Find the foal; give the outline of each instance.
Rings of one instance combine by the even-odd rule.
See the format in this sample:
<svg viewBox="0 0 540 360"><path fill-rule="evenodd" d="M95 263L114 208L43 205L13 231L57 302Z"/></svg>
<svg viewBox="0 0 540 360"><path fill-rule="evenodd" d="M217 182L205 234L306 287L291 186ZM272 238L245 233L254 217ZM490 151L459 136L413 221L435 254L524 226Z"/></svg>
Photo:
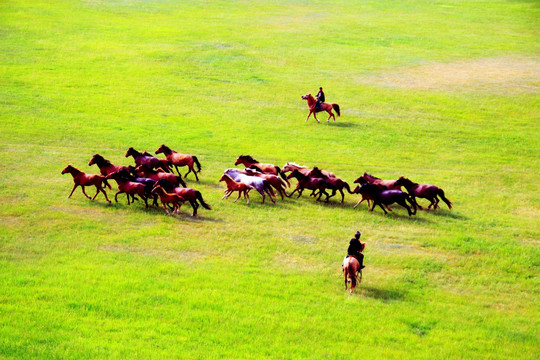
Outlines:
<svg viewBox="0 0 540 360"><path fill-rule="evenodd" d="M173 214L174 212L178 213L180 206L184 203L185 199L175 193L168 193L159 185L157 185L153 188L152 193L157 193L160 198L163 207L165 211L168 215L172 215L167 208L166 204L169 204L173 205Z"/></svg>
<svg viewBox="0 0 540 360"><path fill-rule="evenodd" d="M225 181L227 188L224 193L225 194L222 199L228 198L234 191L238 191L238 196L234 203L238 200L243 193L245 199L247 199L247 204L249 204L249 191L255 187L246 184L242 182L237 182L232 179L229 175L223 174L219 181Z"/></svg>
<svg viewBox="0 0 540 360"><path fill-rule="evenodd" d="M110 190L112 188L108 183L105 177L101 175L90 175L83 172L75 168L71 165L69 165L60 172L63 174L69 173L73 176L74 186L68 198L70 198L77 187L81 186L83 194L88 198L92 200L96 198L100 191L103 193L107 201L111 203L107 196L107 195L102 186L102 183L109 187ZM85 186L95 186L97 189L97 191L93 198L87 195L85 191Z"/></svg>

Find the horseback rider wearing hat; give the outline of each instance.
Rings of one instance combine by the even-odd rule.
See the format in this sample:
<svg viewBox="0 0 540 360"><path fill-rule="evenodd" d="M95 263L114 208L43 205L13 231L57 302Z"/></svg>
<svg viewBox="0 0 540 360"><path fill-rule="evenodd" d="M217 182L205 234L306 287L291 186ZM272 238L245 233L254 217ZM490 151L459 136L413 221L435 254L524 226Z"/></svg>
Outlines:
<svg viewBox="0 0 540 360"><path fill-rule="evenodd" d="M355 237L350 240L350 243L347 251L348 253L349 254L345 257L351 256L355 256L359 262L360 266L360 269L362 269L366 266L363 265L364 254L362 253L364 249L366 244L365 243L361 243L359 239L360 239L361 234L358 230L355 234Z"/></svg>

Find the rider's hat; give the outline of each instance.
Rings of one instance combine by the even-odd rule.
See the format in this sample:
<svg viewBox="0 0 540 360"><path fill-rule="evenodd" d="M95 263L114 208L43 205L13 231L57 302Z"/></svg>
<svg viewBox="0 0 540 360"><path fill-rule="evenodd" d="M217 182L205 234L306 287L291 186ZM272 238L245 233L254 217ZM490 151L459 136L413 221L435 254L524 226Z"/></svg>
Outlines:
<svg viewBox="0 0 540 360"><path fill-rule="evenodd" d="M355 234L355 237L358 238L362 235L361 234L358 230Z"/></svg>

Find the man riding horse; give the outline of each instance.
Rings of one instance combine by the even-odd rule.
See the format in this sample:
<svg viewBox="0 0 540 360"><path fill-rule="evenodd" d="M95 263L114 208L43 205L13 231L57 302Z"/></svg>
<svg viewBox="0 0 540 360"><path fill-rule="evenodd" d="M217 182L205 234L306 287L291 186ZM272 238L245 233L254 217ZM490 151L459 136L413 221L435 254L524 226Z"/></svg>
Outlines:
<svg viewBox="0 0 540 360"><path fill-rule="evenodd" d="M320 86L319 91L316 97L317 101L315 106L315 110L316 112L320 112L321 111L322 103L325 102L325 96L322 87L321 88Z"/></svg>
<svg viewBox="0 0 540 360"><path fill-rule="evenodd" d="M352 256L356 257L359 262L360 266L359 270L365 267L363 264L364 255L362 253L365 247L365 243L361 243L359 240L361 234L358 230L355 234L355 237L350 240L350 243L347 251L348 253L346 257Z"/></svg>

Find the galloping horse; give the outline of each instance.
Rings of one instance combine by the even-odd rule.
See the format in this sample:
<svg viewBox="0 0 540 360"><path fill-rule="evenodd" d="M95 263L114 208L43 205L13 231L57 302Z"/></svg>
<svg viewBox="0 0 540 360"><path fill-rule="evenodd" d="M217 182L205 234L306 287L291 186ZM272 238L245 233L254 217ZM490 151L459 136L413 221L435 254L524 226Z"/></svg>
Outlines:
<svg viewBox="0 0 540 360"><path fill-rule="evenodd" d="M305 175L307 175L313 170L305 166L299 165L293 162L288 162L282 167L282 172L285 174L296 169L297 170L301 173ZM335 174L324 170L320 170L325 176L330 177L335 177Z"/></svg>
<svg viewBox="0 0 540 360"><path fill-rule="evenodd" d="M341 193L342 197L341 203L345 202L344 201L344 196L343 189L345 189L351 194L353 194L347 182L346 182L339 178L335 176L328 176L323 173L318 167L315 167L309 172L308 176L318 178L324 178L327 183L327 188L332 190L332 194L328 197L332 197L336 195L336 191L339 191Z"/></svg>
<svg viewBox="0 0 540 360"><path fill-rule="evenodd" d="M113 179L117 182L119 190L115 195L115 201L118 202L117 197L118 194L125 193L128 201L128 205L129 205L136 200L135 195L139 195L144 201L146 207L148 207L146 189L144 184L127 180L125 177L122 177L120 172L114 172L108 175L107 174L107 179ZM131 196L131 202L129 201Z"/></svg>
<svg viewBox="0 0 540 360"><path fill-rule="evenodd" d="M298 181L296 188L287 196L290 197L297 191L299 192L297 199L301 196L304 189L312 190L312 196L317 190L319 191L317 200L318 202L323 194L326 196L326 203L329 199L329 194L325 190L327 187L327 183L324 178L320 178L310 177L301 173L298 169L294 169L287 177L289 179L294 176Z"/></svg>
<svg viewBox="0 0 540 360"><path fill-rule="evenodd" d="M280 195L283 201L285 196L287 196L285 188L286 189L289 184L288 180L284 180L276 175L263 173L255 167L253 168L246 168L244 171L245 174L249 176L254 176L262 178L268 181L269 185L273 187Z"/></svg>
<svg viewBox="0 0 540 360"><path fill-rule="evenodd" d="M107 176L111 173L118 171L122 169L127 169L127 167L125 166L110 164L112 163L108 160L107 160L102 156L98 154L93 155L93 156L88 164L90 166L94 164L96 164L100 170L100 172L103 176Z"/></svg>
<svg viewBox="0 0 540 360"><path fill-rule="evenodd" d="M105 177L101 175L93 175L87 174L77 169L71 165L69 165L61 171L62 175L68 173L69 173L73 176L74 186L68 198L70 198L77 187L80 186L84 195L89 199L93 200L96 198L100 191L103 193L107 201L111 203L107 196L107 195L102 186L102 183L106 185L110 189L112 189L108 183ZM85 191L85 186L95 186L97 189L97 191L93 198L87 195Z"/></svg>
<svg viewBox="0 0 540 360"><path fill-rule="evenodd" d="M177 186L180 184L186 188L186 185L181 176L161 171L157 171L150 168L144 165L139 166L135 167L130 166L129 169L135 175L142 177L149 178L157 181L161 179L165 179L175 186Z"/></svg>
<svg viewBox="0 0 540 360"><path fill-rule="evenodd" d="M359 262L354 255L350 255L345 258L342 264L344 274L345 284L345 290L347 290L348 282L348 277L351 283L350 294L352 295L353 291L357 284L357 282L361 281L361 277L362 275Z"/></svg>
<svg viewBox="0 0 540 360"><path fill-rule="evenodd" d="M361 186L359 190L358 190L360 194L367 194L372 198L373 202L372 208L369 211L373 211L376 205L379 205L383 210L386 215L387 213L386 209L381 205L389 205L393 203L396 203L406 208L408 212L409 216L416 214L416 207L414 202L413 202L408 194L399 190L382 190L374 184L366 183ZM407 203L408 201L414 209L414 214L411 209Z"/></svg>
<svg viewBox="0 0 540 360"><path fill-rule="evenodd" d="M157 185L153 188L152 193L157 193L160 198L163 207L165 211L168 215L172 215L167 208L166 204L172 204L173 207L172 211L178 213L180 206L184 203L185 199L175 193L167 193L161 186Z"/></svg>
<svg viewBox="0 0 540 360"><path fill-rule="evenodd" d="M340 114L340 108L338 104L333 103L329 103L323 102L321 105L321 110L317 111L315 108L316 104L316 100L311 94L307 94L302 96L302 100L307 100L307 104L310 111L306 119L306 123L307 122L312 113L319 124L320 122L316 116L316 112L327 111L329 115L327 122L332 118L336 121L334 114L332 113L332 109L336 111L339 118Z"/></svg>
<svg viewBox="0 0 540 360"><path fill-rule="evenodd" d="M438 205L439 201L438 196L440 196L442 200L446 203L450 210L452 209L452 205L451 201L446 198L444 191L440 188L434 185L420 184L415 183L408 179L401 176L396 182L396 184L402 185L406 188L414 203L419 209L423 208L416 202L416 197L428 199L431 203L428 207L428 211L432 205L434 210L440 207Z"/></svg>
<svg viewBox="0 0 540 360"><path fill-rule="evenodd" d="M249 185L242 182L237 182L232 179L229 175L223 174L219 180L220 182L223 181L226 183L227 188L224 193L222 200L228 198L234 191L238 191L238 196L234 202L235 202L240 198L243 193L245 199L247 199L247 204L249 204L249 191L253 189L253 187Z"/></svg>
<svg viewBox="0 0 540 360"><path fill-rule="evenodd" d="M259 171L263 173L281 176L285 181L287 179L279 167L273 164L267 163L261 163L256 160L250 155L240 155L235 162L235 165L242 164L247 168L252 168Z"/></svg>
<svg viewBox="0 0 540 360"><path fill-rule="evenodd" d="M180 175L178 168L178 166L188 166L189 170L184 176L184 179L191 172L193 172L196 178L196 181L200 181L196 173L201 171L201 166L196 156L186 154L182 154L172 150L168 147L166 145L162 144L155 153L157 154L162 153L164 154L169 162L170 163L175 166L177 173ZM196 164L198 169L196 172L194 169L194 164Z"/></svg>
<svg viewBox="0 0 540 360"><path fill-rule="evenodd" d="M383 180L374 176L371 175L366 172L360 177L358 178L353 182L356 183L362 184L369 183L374 184L378 186L381 190L401 190L401 185L397 184L397 180Z"/></svg>
<svg viewBox="0 0 540 360"><path fill-rule="evenodd" d="M275 203L272 194L272 190L270 186L266 180L258 177L253 176L249 176L245 174L240 170L236 169L228 169L223 172L237 182L242 182L249 185L253 187L261 194L262 198L262 204L265 200L265 193L267 194L272 202Z"/></svg>
<svg viewBox="0 0 540 360"><path fill-rule="evenodd" d="M155 157L145 155L139 152L132 147L130 147L126 153L125 157L133 156L136 166L144 165L150 168L158 168L164 166L161 160ZM165 171L170 172L168 165L164 169Z"/></svg>
<svg viewBox="0 0 540 360"><path fill-rule="evenodd" d="M208 210L212 210L211 206L205 202L200 191L190 188L184 188L173 185L165 179L161 179L156 182L156 184L162 187L166 192L171 193L175 193L183 198L189 202L193 209L192 217L197 215L197 210L201 204L204 208ZM200 205L197 203L200 202Z"/></svg>

